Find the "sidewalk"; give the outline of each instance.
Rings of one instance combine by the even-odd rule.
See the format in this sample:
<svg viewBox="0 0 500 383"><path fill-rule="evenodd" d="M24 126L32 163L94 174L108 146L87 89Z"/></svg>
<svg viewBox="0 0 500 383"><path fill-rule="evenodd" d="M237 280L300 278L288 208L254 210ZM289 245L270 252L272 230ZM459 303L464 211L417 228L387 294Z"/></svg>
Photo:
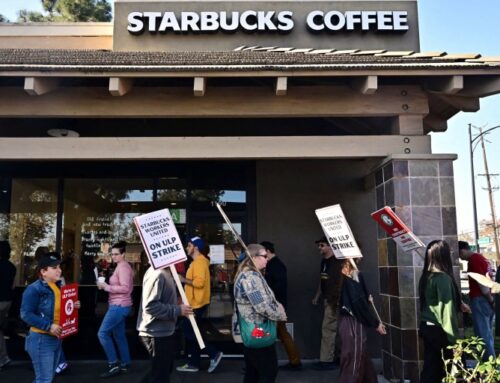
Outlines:
<svg viewBox="0 0 500 383"><path fill-rule="evenodd" d="M56 378L54 383L106 382L113 383L147 383L147 374L149 367L149 361L133 361L132 367L128 373L108 379L99 379L99 374L105 370L107 364L103 361L70 361L70 372ZM196 373L179 373L173 370L171 383L206 383L210 382L225 383L234 383L243 381L242 368L244 364L242 359L223 359L215 372L209 375L205 370ZM298 372L280 371L276 383L333 383L337 381L339 371L315 371L310 368L312 362L305 362L303 371ZM28 383L32 381L33 375L30 362L25 361L20 362L13 362L7 367L0 371L0 383ZM387 382L383 377L379 376L379 383ZM176 361L175 367L182 362Z"/></svg>

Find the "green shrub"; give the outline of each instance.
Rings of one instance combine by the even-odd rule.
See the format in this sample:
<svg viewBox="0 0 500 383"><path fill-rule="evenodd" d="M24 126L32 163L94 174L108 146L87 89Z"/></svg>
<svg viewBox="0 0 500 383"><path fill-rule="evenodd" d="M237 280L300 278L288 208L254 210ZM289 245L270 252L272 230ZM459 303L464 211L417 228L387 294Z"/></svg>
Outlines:
<svg viewBox="0 0 500 383"><path fill-rule="evenodd" d="M493 383L500 382L500 355L495 359L490 356L489 360L485 361L481 360L485 352L484 341L478 337L469 337L471 338L457 340L456 344L447 348L453 350L453 357L450 359L443 359L446 371L446 375L443 382L448 383L468 382L481 383ZM466 360L473 361L473 366L467 367Z"/></svg>

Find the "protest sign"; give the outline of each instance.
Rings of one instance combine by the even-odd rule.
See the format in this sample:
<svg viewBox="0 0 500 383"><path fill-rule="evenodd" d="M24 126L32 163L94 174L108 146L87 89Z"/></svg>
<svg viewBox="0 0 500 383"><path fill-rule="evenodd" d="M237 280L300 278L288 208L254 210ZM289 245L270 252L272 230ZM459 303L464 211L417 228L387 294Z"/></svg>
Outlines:
<svg viewBox="0 0 500 383"><path fill-rule="evenodd" d="M59 338L64 338L77 333L78 331L78 311L75 307L75 302L78 301L78 284L70 284L64 286L61 288L60 325L62 328L62 332Z"/></svg>
<svg viewBox="0 0 500 383"><path fill-rule="evenodd" d="M155 269L160 269L186 260L187 258L173 220L168 209L161 210L138 216L134 218L134 222L138 230L145 250L151 265Z"/></svg>
<svg viewBox="0 0 500 383"><path fill-rule="evenodd" d="M169 267L184 305L189 305L185 292L174 264L187 260L187 257L171 215L168 209L164 209L135 217L134 222L139 233L145 250L151 265L155 269L160 269ZM189 315L189 319L198 342L200 349L204 349L205 345L193 314Z"/></svg>
<svg viewBox="0 0 500 383"><path fill-rule="evenodd" d="M378 223L387 234L391 236L394 241L405 251L409 251L421 248L425 246L421 240L416 236L413 233L395 213L391 208L387 206L371 214L372 218Z"/></svg>
<svg viewBox="0 0 500 383"><path fill-rule="evenodd" d="M337 259L356 258L363 257L340 206L337 204L335 205L319 209L315 211L324 233Z"/></svg>

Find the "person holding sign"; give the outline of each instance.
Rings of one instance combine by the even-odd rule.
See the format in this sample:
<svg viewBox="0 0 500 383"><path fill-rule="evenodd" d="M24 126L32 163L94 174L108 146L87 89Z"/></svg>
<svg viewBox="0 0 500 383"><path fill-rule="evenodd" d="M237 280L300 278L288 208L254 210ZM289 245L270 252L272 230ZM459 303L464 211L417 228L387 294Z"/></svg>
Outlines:
<svg viewBox="0 0 500 383"><path fill-rule="evenodd" d="M186 248L187 255L191 257L192 261L188 269L185 277L180 276L181 281L185 284L185 293L189 304L193 309L196 321L199 327L202 319L207 310L210 300L210 280L209 261L202 252L205 251L205 242L201 238L196 236L190 239ZM189 355L187 364L177 367L177 371L182 372L195 372L199 371L201 359L201 350L196 342L196 338L191 323L185 318L183 328L186 341L186 350ZM206 344L205 349L210 358L209 373L213 372L221 361L223 353L210 344Z"/></svg>
<svg viewBox="0 0 500 383"><path fill-rule="evenodd" d="M235 303L240 321L240 327L243 319L246 323L256 324L251 336L263 338L266 334L253 334L260 331L266 322L286 321L287 317L283 306L277 302L272 291L266 282L262 274L267 264L267 254L265 248L258 244L249 244L248 249L250 258L246 257L240 264L235 280L234 291ZM273 383L278 375L278 364L276 351L274 343L275 339L271 345L257 348L253 348L245 344L245 339L242 332L245 364L245 372L244 383Z"/></svg>
<svg viewBox="0 0 500 383"><path fill-rule="evenodd" d="M107 357L108 363L108 370L99 376L102 378L108 378L127 371L131 361L125 330L125 320L130 312L132 305L132 300L131 295L133 288L133 271L130 265L125 259L126 246L125 242L120 242L113 245L111 249L111 257L116 266L115 270L109 280L109 284L104 281L104 277L99 277L97 284L98 288L110 293L108 301L109 305L98 332L98 337ZM120 355L120 361L118 358L114 343L112 338L114 338Z"/></svg>
<svg viewBox="0 0 500 383"><path fill-rule="evenodd" d="M179 316L187 317L193 313L192 307L182 304L178 305L174 280L169 269L155 269L151 266L145 273L143 281L142 297L139 309L137 321L137 329L142 342L149 354L151 359L151 366L150 383L169 383L175 355L175 327L176 321Z"/></svg>
<svg viewBox="0 0 500 383"><path fill-rule="evenodd" d="M343 276L341 295L339 304L340 312L339 331L342 345L340 367L340 374L339 383L377 383L377 376L366 346L367 336L366 328L375 328L378 333L382 335L386 334L385 326L382 323L374 314L370 304L371 297L367 290L363 277L359 271L355 270L351 260L343 259L341 272Z"/></svg>
<svg viewBox="0 0 500 383"><path fill-rule="evenodd" d="M339 368L340 354L340 339L338 335L338 304L340 296L341 283L342 273L341 275L342 261L336 258L325 236L316 241L319 251L323 258L321 263L320 282L315 296L312 301L313 305L318 305L320 297L323 297L324 307L324 312L322 326L322 333L320 355L320 361L314 364L313 368L319 370L330 370Z"/></svg>
<svg viewBox="0 0 500 383"><path fill-rule="evenodd" d="M21 306L21 317L31 328L26 340L26 349L32 360L35 373L35 383L49 383L53 381L57 365L59 361L61 350L61 341L59 337L62 333L62 328L60 324L61 308L61 278L60 257L58 253L50 252L40 258L37 265L39 279L28 286L23 294ZM74 307L80 309L80 302L76 301Z"/></svg>
<svg viewBox="0 0 500 383"><path fill-rule="evenodd" d="M447 242L440 240L436 240L429 243L426 250L426 266L419 281L420 315L421 320L419 334L424 339L424 363L420 378L420 383L436 383L441 382L445 375L443 359L451 359L453 350L446 348L454 343L458 335L458 314L461 310L461 300L460 291L454 279L450 248Z"/></svg>

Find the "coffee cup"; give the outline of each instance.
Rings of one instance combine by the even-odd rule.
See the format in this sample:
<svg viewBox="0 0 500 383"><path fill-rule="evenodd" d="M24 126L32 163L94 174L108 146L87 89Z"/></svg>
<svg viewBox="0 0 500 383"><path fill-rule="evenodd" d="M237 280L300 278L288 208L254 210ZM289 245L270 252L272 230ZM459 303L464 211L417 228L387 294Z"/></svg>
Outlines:
<svg viewBox="0 0 500 383"><path fill-rule="evenodd" d="M100 276L99 278L98 276L98 282L101 283L105 283L105 277Z"/></svg>

